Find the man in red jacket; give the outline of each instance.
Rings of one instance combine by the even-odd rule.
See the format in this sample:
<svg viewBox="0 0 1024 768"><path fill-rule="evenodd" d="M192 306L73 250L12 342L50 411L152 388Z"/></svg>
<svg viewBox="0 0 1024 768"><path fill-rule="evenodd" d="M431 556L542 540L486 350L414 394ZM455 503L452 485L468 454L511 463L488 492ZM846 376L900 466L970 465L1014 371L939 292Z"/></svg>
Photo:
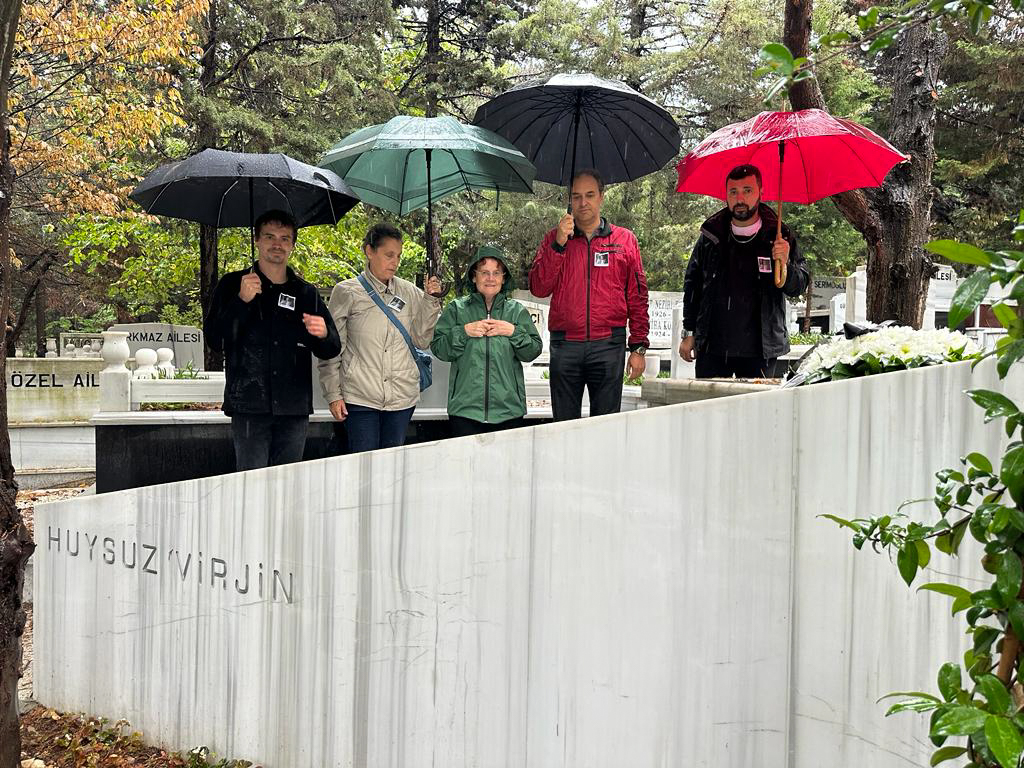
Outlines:
<svg viewBox="0 0 1024 768"><path fill-rule="evenodd" d="M628 321L629 375L632 379L643 373L649 328L647 283L635 235L630 230L611 225L600 214L605 187L597 171L588 169L576 172L571 184L570 212L563 216L556 229L549 232L539 248L530 272L530 290L536 297L551 297L548 325L550 333L550 380L553 414L555 421L580 418L584 387L588 390L591 416L620 411L624 354L627 343L626 325Z"/></svg>

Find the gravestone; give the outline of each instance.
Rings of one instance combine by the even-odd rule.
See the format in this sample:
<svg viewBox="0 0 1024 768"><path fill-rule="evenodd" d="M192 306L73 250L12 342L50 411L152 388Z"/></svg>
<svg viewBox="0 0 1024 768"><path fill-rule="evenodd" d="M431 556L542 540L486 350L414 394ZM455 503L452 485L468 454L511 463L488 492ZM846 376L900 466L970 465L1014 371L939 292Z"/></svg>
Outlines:
<svg viewBox="0 0 1024 768"><path fill-rule="evenodd" d="M845 310L846 322L857 323L863 323L867 320L866 305L867 278L866 267L858 267L856 271L846 278L846 305Z"/></svg>
<svg viewBox="0 0 1024 768"><path fill-rule="evenodd" d="M830 302L834 296L846 293L846 278L841 276L833 276L829 277L813 277L811 283L812 294L811 301L812 312L828 313L830 306Z"/></svg>
<svg viewBox="0 0 1024 768"><path fill-rule="evenodd" d="M673 310L683 308L683 296L682 292L656 291L650 291L648 298L648 302L650 326L649 339L651 349L669 349L672 345L672 318Z"/></svg>
<svg viewBox="0 0 1024 768"><path fill-rule="evenodd" d="M539 299L526 290L517 290L511 295L527 309L542 339L543 345L541 354L535 362L545 362L549 361L550 341L550 334L548 329L549 299Z"/></svg>
<svg viewBox="0 0 1024 768"><path fill-rule="evenodd" d="M193 369L200 370L204 368L204 340L202 330L193 326L177 325L162 323L115 324L108 330L127 332L130 356L134 357L137 350L141 348L157 349L163 347L171 348L174 353L173 361L176 369L186 368L191 361Z"/></svg>
<svg viewBox="0 0 1024 768"><path fill-rule="evenodd" d="M831 298L829 312L829 332L834 334L842 330L843 325L846 319L846 304L847 298L845 294L840 294Z"/></svg>

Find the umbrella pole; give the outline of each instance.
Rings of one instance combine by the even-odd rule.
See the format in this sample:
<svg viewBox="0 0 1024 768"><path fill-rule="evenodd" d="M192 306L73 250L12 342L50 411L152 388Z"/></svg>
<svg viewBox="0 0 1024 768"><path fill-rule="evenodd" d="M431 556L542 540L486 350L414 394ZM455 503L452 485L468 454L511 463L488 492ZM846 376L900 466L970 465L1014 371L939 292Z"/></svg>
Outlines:
<svg viewBox="0 0 1024 768"><path fill-rule="evenodd" d="M436 273L433 232L432 201L431 168L431 156L432 152L431 148L425 148L427 180L427 198L428 218L426 228L426 245L427 249L426 270L426 277L428 278Z"/></svg>
<svg viewBox="0 0 1024 768"><path fill-rule="evenodd" d="M779 142L779 165L780 163L777 215L777 227L776 240L781 237L782 215L783 204L782 195L782 178L785 149L785 140ZM785 284L787 277L787 267L777 260L774 266L774 283L777 288L781 288Z"/></svg>
<svg viewBox="0 0 1024 768"><path fill-rule="evenodd" d="M582 103L582 90L577 90L574 115L573 136L573 144L571 164L571 172L568 184L568 194L567 213L572 213L571 198L571 191L573 179L576 169L576 159L579 123Z"/></svg>
<svg viewBox="0 0 1024 768"><path fill-rule="evenodd" d="M255 229L253 191L253 180L251 176L248 181L250 228L250 258L251 262L255 262L255 248L254 244L256 234Z"/></svg>

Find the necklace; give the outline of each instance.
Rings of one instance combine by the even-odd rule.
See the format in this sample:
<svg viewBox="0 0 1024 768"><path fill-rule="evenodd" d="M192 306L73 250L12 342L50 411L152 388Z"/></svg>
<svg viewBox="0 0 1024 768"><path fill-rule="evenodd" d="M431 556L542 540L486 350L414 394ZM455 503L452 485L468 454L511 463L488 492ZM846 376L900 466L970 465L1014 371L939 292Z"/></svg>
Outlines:
<svg viewBox="0 0 1024 768"><path fill-rule="evenodd" d="M757 236L757 232L747 237L743 238L739 236L734 232L730 230L730 235L737 243L742 244L746 244L750 242Z"/></svg>

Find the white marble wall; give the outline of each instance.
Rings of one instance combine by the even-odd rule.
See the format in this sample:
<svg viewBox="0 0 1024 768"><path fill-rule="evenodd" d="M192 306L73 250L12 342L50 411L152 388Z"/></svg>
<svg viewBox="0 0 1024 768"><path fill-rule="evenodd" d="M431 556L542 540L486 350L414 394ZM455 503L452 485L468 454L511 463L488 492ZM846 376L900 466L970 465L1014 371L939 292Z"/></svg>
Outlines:
<svg viewBox="0 0 1024 768"><path fill-rule="evenodd" d="M940 662L958 658L967 641L949 617L948 597L909 591L885 556L854 552L847 533L816 515L860 516L892 511L905 499L930 495L935 471L969 450L996 451L1002 436L961 393L968 385L1002 388L988 365L974 373L966 363L795 390L765 392L92 497L36 508L35 695L45 705L129 720L151 738L178 749L204 743L223 755L257 760L267 766L512 766L901 767L927 764L926 720L917 714L886 718L878 697L892 690L931 689ZM936 558L930 581L972 566ZM250 588L244 596L235 588L249 564ZM1024 395L1020 376L1005 388L1015 397Z"/></svg>

